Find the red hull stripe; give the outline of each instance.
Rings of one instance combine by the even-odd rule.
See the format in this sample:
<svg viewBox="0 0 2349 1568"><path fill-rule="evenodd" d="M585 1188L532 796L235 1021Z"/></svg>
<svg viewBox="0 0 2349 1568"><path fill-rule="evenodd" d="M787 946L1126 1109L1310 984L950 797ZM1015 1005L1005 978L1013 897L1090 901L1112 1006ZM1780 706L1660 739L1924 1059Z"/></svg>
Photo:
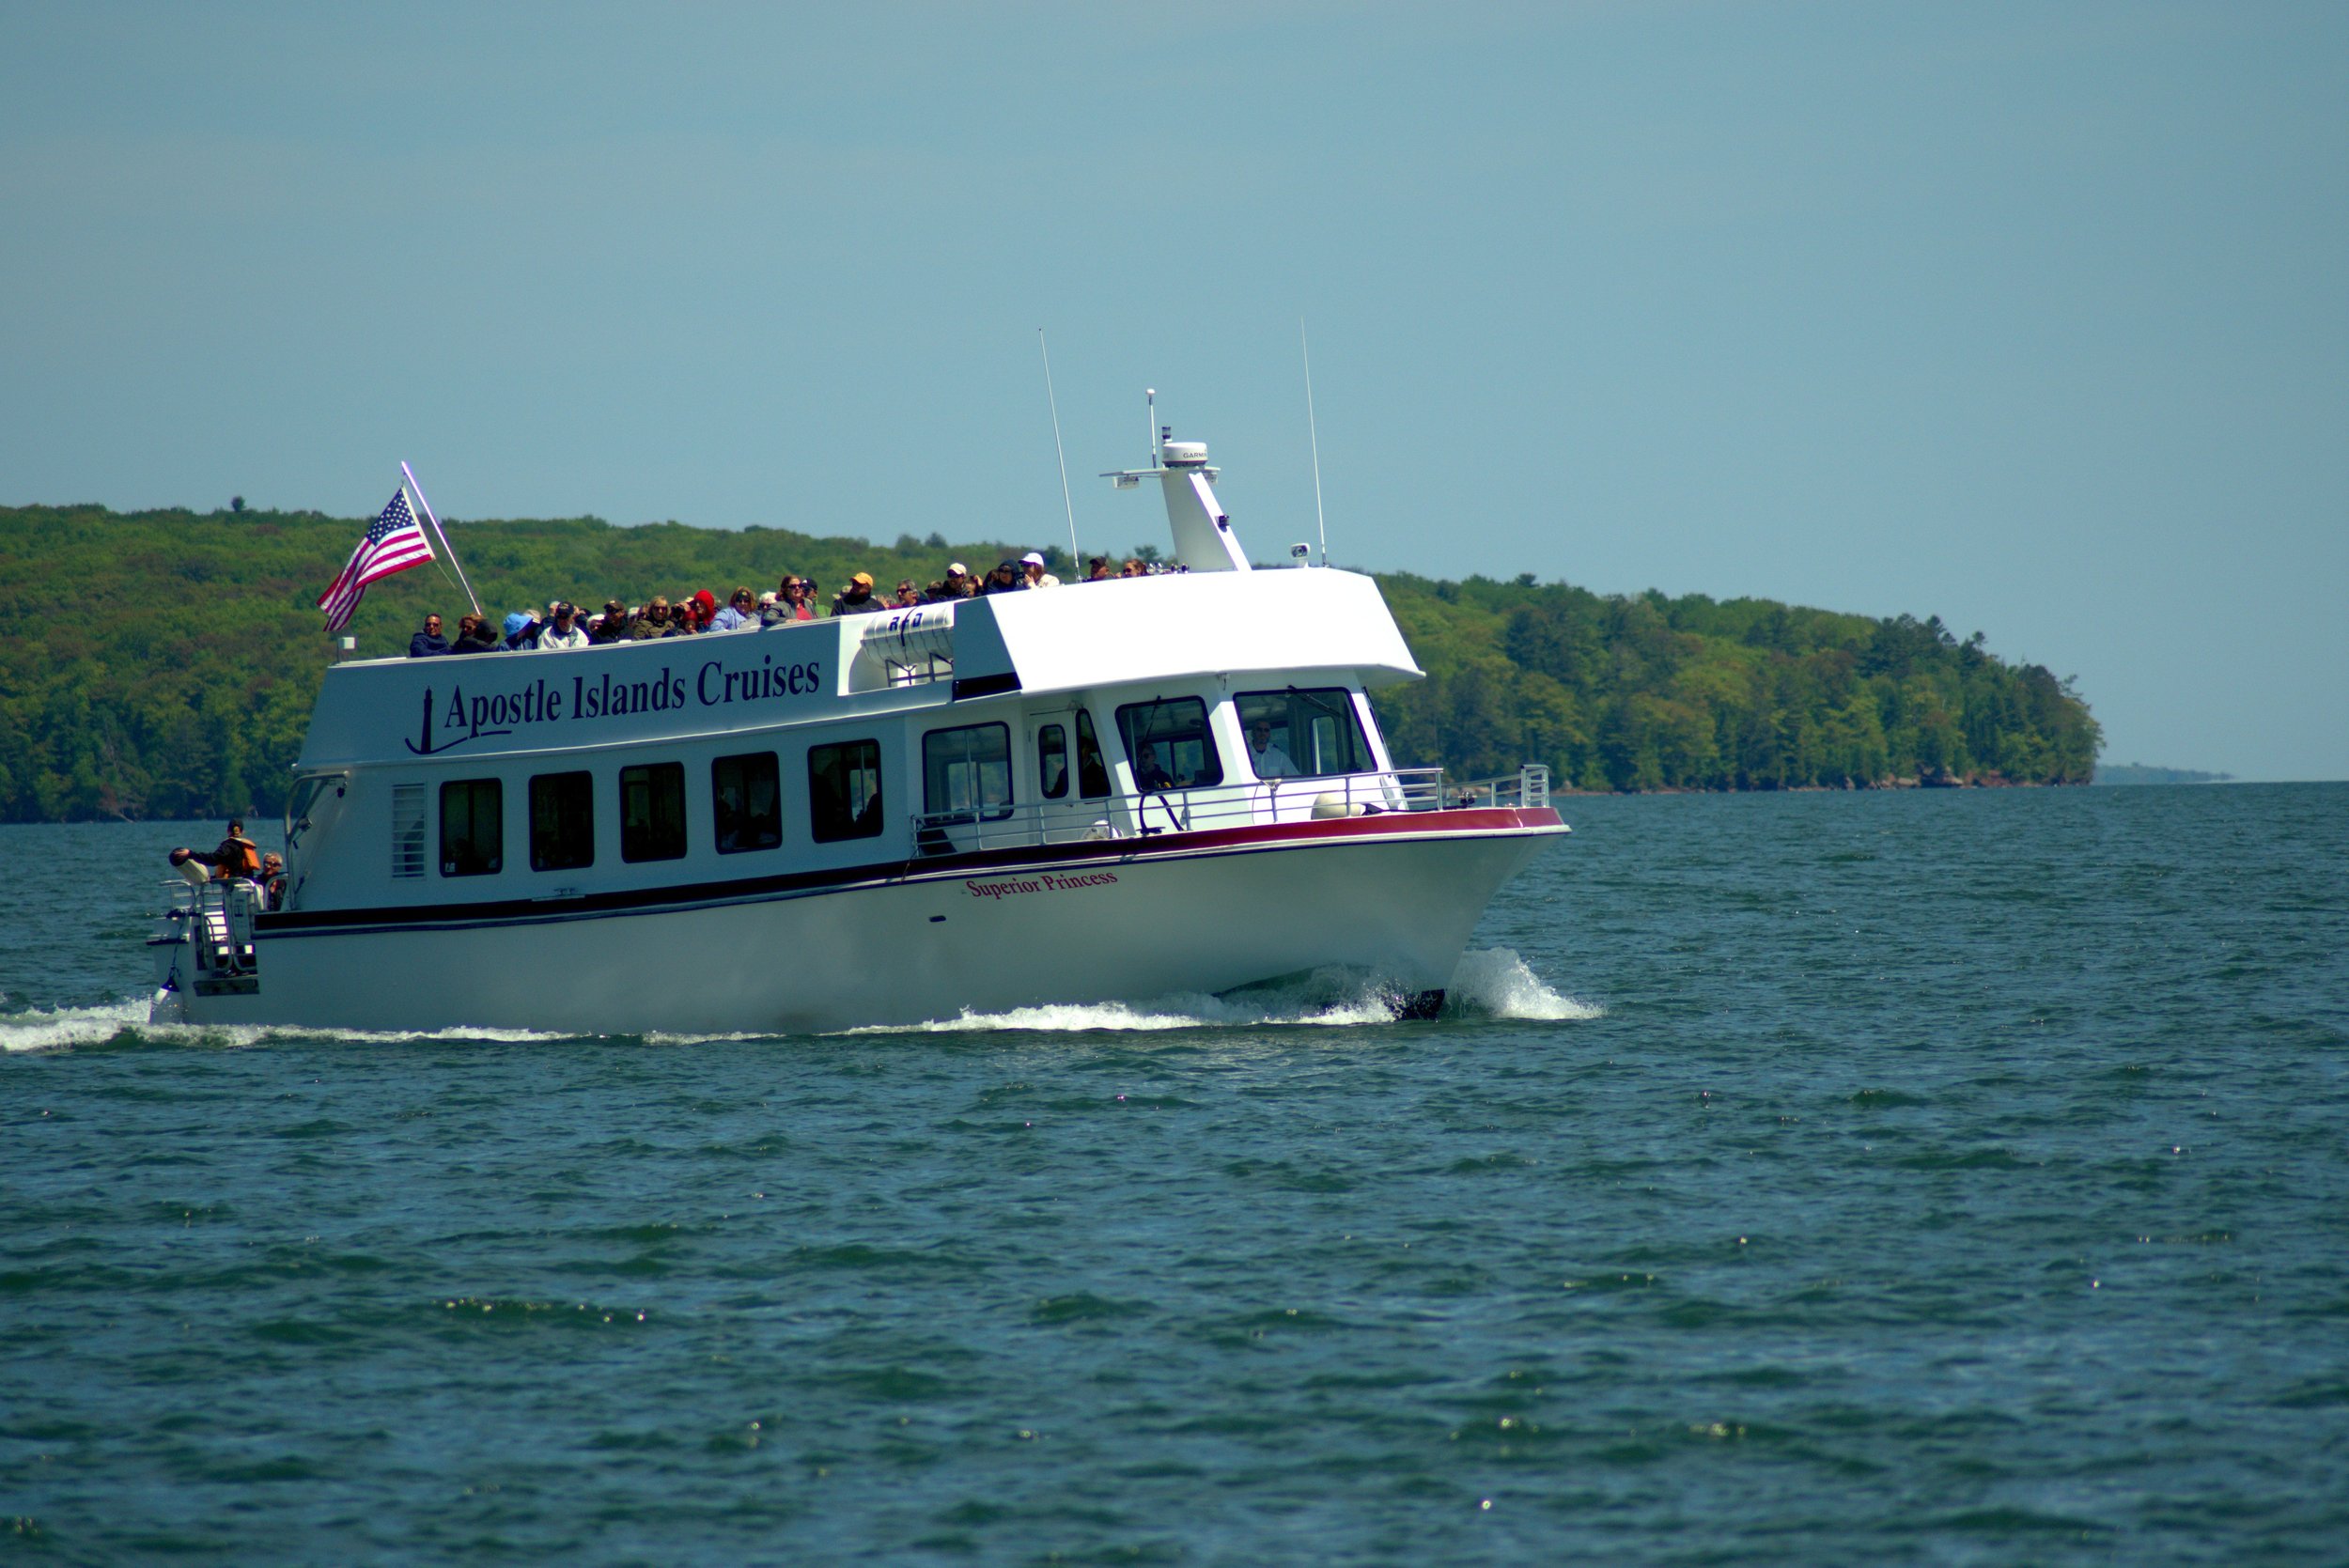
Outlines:
<svg viewBox="0 0 2349 1568"><path fill-rule="evenodd" d="M260 934L293 934L354 926L446 925L474 922L535 921L647 908L715 904L868 883L950 880L969 873L1023 867L1112 866L1157 858L1185 858L1204 853L1285 848L1347 841L1502 836L1560 830L1563 823L1553 808L1480 807L1341 818L976 851L749 878L604 892L566 899L525 898L421 906L265 913L256 919Z"/></svg>

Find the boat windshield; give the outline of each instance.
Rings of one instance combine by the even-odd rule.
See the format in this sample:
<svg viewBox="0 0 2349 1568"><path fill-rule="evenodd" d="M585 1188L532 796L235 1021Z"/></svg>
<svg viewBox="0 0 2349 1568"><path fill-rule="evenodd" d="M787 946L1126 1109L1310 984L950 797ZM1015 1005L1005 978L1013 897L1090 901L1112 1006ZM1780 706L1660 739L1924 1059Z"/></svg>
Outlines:
<svg viewBox="0 0 2349 1568"><path fill-rule="evenodd" d="M1236 699L1241 729L1253 748L1259 725L1269 730L1270 744L1287 758L1294 776L1317 777L1373 771L1377 768L1357 714L1351 691L1344 688L1292 690L1238 693Z"/></svg>
<svg viewBox="0 0 2349 1568"><path fill-rule="evenodd" d="M1169 788L1184 789L1220 784L1223 777L1221 762L1208 726L1206 706L1199 698L1190 697L1123 706L1116 710L1117 721L1138 787L1145 793Z"/></svg>

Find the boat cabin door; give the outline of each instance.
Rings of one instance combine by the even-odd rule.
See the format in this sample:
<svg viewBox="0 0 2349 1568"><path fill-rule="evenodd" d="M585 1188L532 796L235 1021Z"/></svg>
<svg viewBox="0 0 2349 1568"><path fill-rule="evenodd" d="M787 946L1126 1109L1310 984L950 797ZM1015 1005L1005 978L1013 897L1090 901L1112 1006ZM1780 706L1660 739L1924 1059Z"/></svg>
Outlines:
<svg viewBox="0 0 2349 1568"><path fill-rule="evenodd" d="M1045 843L1066 843L1126 832L1112 801L1110 774L1090 711L1079 706L1029 713L1027 727L1028 756L1034 770L1031 799L1035 801L1041 837Z"/></svg>

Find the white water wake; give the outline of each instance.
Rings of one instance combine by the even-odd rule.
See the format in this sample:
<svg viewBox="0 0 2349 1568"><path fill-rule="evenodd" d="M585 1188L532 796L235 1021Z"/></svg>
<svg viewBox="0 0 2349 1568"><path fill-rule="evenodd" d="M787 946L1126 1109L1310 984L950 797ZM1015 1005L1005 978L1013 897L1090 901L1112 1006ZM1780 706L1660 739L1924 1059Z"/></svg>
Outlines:
<svg viewBox="0 0 2349 1568"><path fill-rule="evenodd" d="M1359 1027L1392 1024L1405 998L1394 988L1359 971L1329 970L1292 982L1229 994L1178 993L1143 1001L1046 1004L983 1013L915 1025L873 1026L843 1032L848 1034L1002 1032L1130 1032L1265 1027ZM148 1001L131 1000L94 1006L0 1014L0 1052L28 1052L108 1045L126 1033L154 1043L236 1048L263 1045L274 1038L330 1039L382 1044L448 1041L485 1043L552 1042L582 1038L574 1032L460 1027L431 1031L369 1031L284 1026L149 1023ZM1604 1008L1554 990L1514 950L1493 949L1464 954L1452 980L1442 1016L1447 1019L1583 1020L1604 1017ZM772 1038L770 1033L749 1032L689 1035L661 1032L641 1036L649 1044L665 1046Z"/></svg>
<svg viewBox="0 0 2349 1568"><path fill-rule="evenodd" d="M957 1017L911 1026L876 1027L847 1032L853 1033L993 1032L1152 1032L1211 1028L1289 1027L1355 1027L1393 1023L1405 997L1392 986L1354 971L1322 970L1302 980L1221 996L1182 992L1142 1001L1049 1004L990 1012L966 1012ZM1448 1018L1579 1020L1604 1017L1604 1009L1556 991L1541 980L1514 950L1499 949L1466 953L1455 972L1442 1016Z"/></svg>
<svg viewBox="0 0 2349 1568"><path fill-rule="evenodd" d="M1548 1020L1586 1020L1605 1017L1605 1007L1558 992L1542 981L1517 953L1506 948L1466 952L1455 971L1445 1011L1508 1019Z"/></svg>
<svg viewBox="0 0 2349 1568"><path fill-rule="evenodd" d="M135 1000L92 1007L30 1011L0 1016L0 1050L15 1052L63 1048L109 1042L125 1029L145 1029L149 1003Z"/></svg>
<svg viewBox="0 0 2349 1568"><path fill-rule="evenodd" d="M138 1040L172 1045L237 1048L258 1046L276 1038L330 1039L389 1044L440 1040L473 1042L515 1042L571 1039L578 1035L524 1030L456 1027L433 1031L368 1031L281 1024L268 1025L190 1024L149 1019L150 1001L135 999L80 1008L38 1009L0 1016L0 1052L28 1052L112 1044L128 1032Z"/></svg>

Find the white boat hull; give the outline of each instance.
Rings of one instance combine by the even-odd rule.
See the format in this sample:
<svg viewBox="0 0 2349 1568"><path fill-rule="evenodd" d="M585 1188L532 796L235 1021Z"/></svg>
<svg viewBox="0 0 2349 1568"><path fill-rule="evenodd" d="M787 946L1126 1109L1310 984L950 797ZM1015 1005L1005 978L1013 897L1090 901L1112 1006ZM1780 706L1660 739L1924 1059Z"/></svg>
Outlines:
<svg viewBox="0 0 2349 1568"><path fill-rule="evenodd" d="M986 864L933 868L919 862L861 883L738 896L725 902L467 921L459 909L445 922L289 927L265 921L250 991L205 995L185 980L185 944L155 944L173 1015L187 1022L416 1031L471 1027L591 1033L815 1032L938 1019L1045 1003L1142 1000L1188 991L1215 993L1333 965L1367 971L1406 998L1444 988L1489 897L1563 829L1552 813L1484 811L1359 821L1320 830L1204 834Z"/></svg>

